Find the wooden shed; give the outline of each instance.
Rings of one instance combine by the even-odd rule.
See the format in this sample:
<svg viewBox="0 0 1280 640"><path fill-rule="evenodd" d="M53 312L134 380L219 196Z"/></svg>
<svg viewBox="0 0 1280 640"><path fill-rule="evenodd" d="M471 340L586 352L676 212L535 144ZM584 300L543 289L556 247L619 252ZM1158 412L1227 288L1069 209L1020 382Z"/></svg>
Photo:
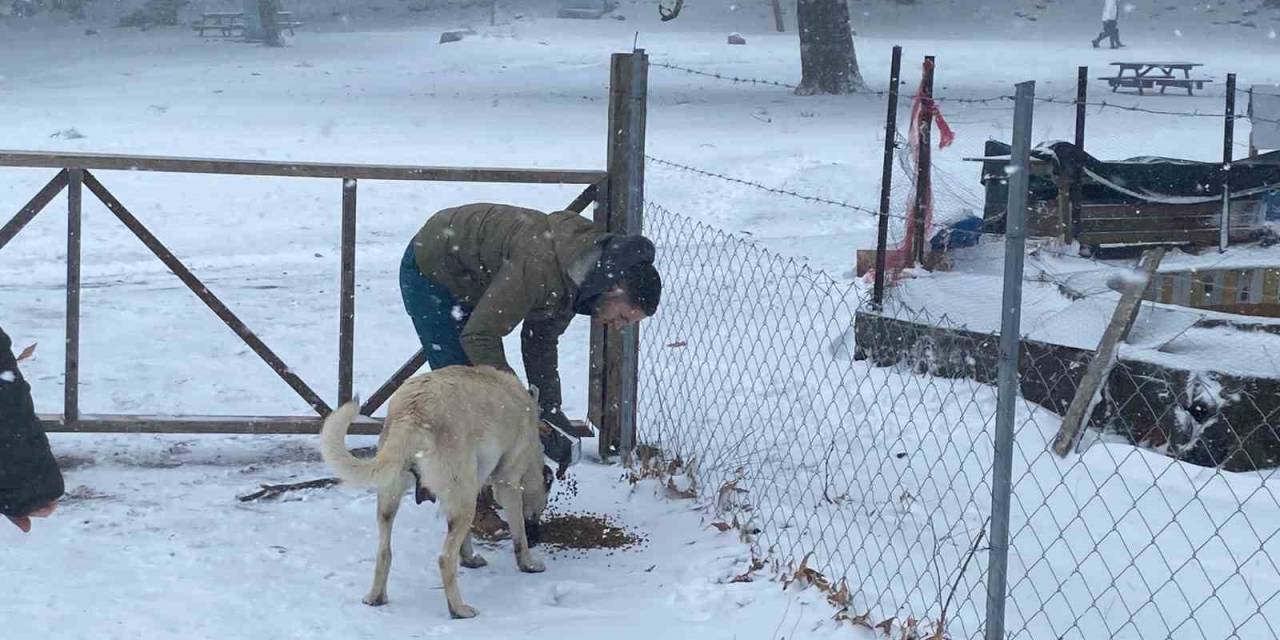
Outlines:
<svg viewBox="0 0 1280 640"><path fill-rule="evenodd" d="M1224 185L1229 185L1228 241L1245 242L1253 240L1265 221L1267 195L1280 190L1280 151L1233 163L1229 171L1220 164L1150 156L1111 162L1099 161L1068 142L1056 142L1037 147L1032 154L1027 230L1031 236L1059 237L1068 242L1077 241L1086 247L1123 246L1160 244L1215 246L1220 240ZM986 190L984 218L986 231L1003 232L1007 192L1008 144L988 140L983 158L972 159L983 163L982 181Z"/></svg>

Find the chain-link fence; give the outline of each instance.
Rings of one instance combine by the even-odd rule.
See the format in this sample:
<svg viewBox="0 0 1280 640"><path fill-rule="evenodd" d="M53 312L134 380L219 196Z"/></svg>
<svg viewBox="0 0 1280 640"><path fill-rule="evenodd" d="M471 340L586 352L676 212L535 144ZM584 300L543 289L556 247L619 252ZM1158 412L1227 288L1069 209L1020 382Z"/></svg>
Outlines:
<svg viewBox="0 0 1280 640"><path fill-rule="evenodd" d="M1280 576L1274 559L1280 556L1280 512L1272 470L1280 418L1280 403L1273 381L1280 376L1280 367L1271 367L1270 379L1180 368L1177 362L1161 363L1140 350L1133 359L1122 358L1112 369L1092 419L1095 430L1084 450L1061 459L1043 445L1054 436L1042 426L1057 427L1058 415L1039 408L1045 419L1020 422L1016 435L1009 578L1008 630L1010 638L1066 637L1201 638L1280 638L1273 620L1280 616ZM1063 358L1047 350L1023 356L1023 388L1043 371L1064 371ZM1230 370L1234 337L1223 333L1193 337L1218 343L1219 357L1199 363L1207 369ZM1061 375L1072 391L1079 376ZM1265 344L1254 356L1265 361L1270 357Z"/></svg>
<svg viewBox="0 0 1280 640"><path fill-rule="evenodd" d="M852 322L864 290L650 203L646 211L646 231L658 246L668 309L647 323L642 338L639 425L641 442L687 461L726 522L736 518L744 530L758 530L760 549L795 567L810 553L809 566L836 582L847 579L851 616L869 612L872 625L890 617L938 620L953 588L955 600L946 614L952 633L970 636L980 632L985 559L978 553L965 574L959 575L986 517L992 447L989 433L995 405L994 389L967 379L924 375L935 364L925 342L933 331L906 324L887 328L895 340L914 345L909 358L889 368L859 359Z"/></svg>
<svg viewBox="0 0 1280 640"><path fill-rule="evenodd" d="M960 245L926 248L945 255L933 273L911 272L889 287L881 305L872 304L870 286L831 277L740 235L729 234L651 202L646 208L645 231L657 243L665 287L663 311L645 323L641 336L638 439L667 460L680 460L716 519L736 524L785 579L803 579L827 590L838 619L903 639L977 638L986 633L990 550L997 450L1012 451L1008 558L1004 624L1005 638L1112 638L1165 639L1280 638L1271 618L1280 618L1280 501L1272 470L1280 464L1280 321L1271 316L1280 297L1280 265L1249 247L1222 255L1183 253L1150 284L1135 274L1136 257L1087 258L1058 234L1035 230L1020 277L1022 336L1011 442L995 442L1005 239L1003 225L959 228L959 220L995 216L971 180L934 165L927 194L935 212L926 240L967 233ZM1145 286L1148 293L1085 411L1083 437L1065 457L1050 449L1125 291ZM675 179L684 174L859 217L878 213L825 184L801 188L649 157L649 162ZM898 133L890 198L888 246L902 252L919 173L911 145ZM1100 112L1239 119L1245 116L1168 110L1096 100L1084 104ZM1012 97L934 98L937 103L1013 110ZM657 64L679 73L768 87L790 85ZM1182 228L1186 221L1147 218L1123 229ZM1071 105L1066 95L1032 98L1039 105Z"/></svg>
<svg viewBox="0 0 1280 640"><path fill-rule="evenodd" d="M877 311L868 307L863 285L842 282L754 244L652 203L646 209L646 232L656 242L667 291L664 311L647 322L642 336L639 441L685 463L716 516L752 534L759 550L793 573L802 566L821 573L844 620L910 637L980 638L984 628L988 551L984 537L991 511L1000 277L991 275L986 287L960 273L902 282ZM1078 451L1062 459L1047 449L1093 353L1035 338L1059 323L1088 334L1072 310L1026 314L1015 433L1006 626L1010 638L1280 638L1268 619L1280 615L1280 575L1273 561L1280 531L1280 508L1269 486L1280 437L1280 400L1257 362L1280 356L1280 337L1273 323L1231 326L1204 315L1175 335L1157 323L1164 310L1150 303L1134 327L1135 338L1110 373ZM1046 295L1065 295L1033 248L1024 293L1030 310ZM1189 371L1186 356L1222 350L1200 369L1229 369L1231 348L1249 348L1255 363L1240 373ZM1098 285L1085 299L1087 313L1108 317L1120 294ZM1126 270L1099 268L1092 278L1104 279ZM1159 349L1142 342L1160 337Z"/></svg>

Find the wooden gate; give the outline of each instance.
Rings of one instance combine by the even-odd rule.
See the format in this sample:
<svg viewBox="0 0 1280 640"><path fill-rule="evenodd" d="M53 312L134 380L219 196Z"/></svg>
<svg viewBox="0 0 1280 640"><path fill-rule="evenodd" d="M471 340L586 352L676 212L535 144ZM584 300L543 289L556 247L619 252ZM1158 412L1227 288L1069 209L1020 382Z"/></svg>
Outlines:
<svg viewBox="0 0 1280 640"><path fill-rule="evenodd" d="M46 430L66 432L313 434L332 407L162 243L101 181L95 171L131 171L285 177L341 180L342 193L338 373L337 403L348 402L353 396L355 285L355 246L357 231L357 187L360 180L426 181L587 185L584 191L566 208L580 213L596 202L595 223L604 231L640 233L643 202L643 144L647 58L642 50L613 56L608 143L608 170L565 170L280 162L221 159L17 151L0 151L0 167L45 168L59 170L0 230L0 251L60 193L67 191L66 332L63 412L59 415L40 415ZM292 389L316 412L309 416L206 416L86 415L79 411L80 338L81 204L85 188L100 200L129 230ZM622 331L593 326L589 412L601 435L601 449L620 444L625 452L634 440L637 334L634 327ZM427 362L421 348L363 403L352 433L377 434L381 423L370 417L400 385Z"/></svg>

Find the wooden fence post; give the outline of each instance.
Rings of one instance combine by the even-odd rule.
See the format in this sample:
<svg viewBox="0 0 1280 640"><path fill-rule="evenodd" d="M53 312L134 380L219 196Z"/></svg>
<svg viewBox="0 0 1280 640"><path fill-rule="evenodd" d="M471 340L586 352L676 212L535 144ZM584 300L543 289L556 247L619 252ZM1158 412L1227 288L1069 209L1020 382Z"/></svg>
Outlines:
<svg viewBox="0 0 1280 640"><path fill-rule="evenodd" d="M84 170L72 167L68 172L67 275L66 282L66 311L63 420L66 425L73 425L79 420L79 400L78 391L80 348L80 305L81 271L82 191Z"/></svg>
<svg viewBox="0 0 1280 640"><path fill-rule="evenodd" d="M355 278L357 193L357 180L348 178L342 180L342 192L343 196L340 249L341 261L340 291L338 382L338 398L337 405L342 405L353 398L354 359Z"/></svg>
<svg viewBox="0 0 1280 640"><path fill-rule="evenodd" d="M642 232L645 134L648 58L642 48L629 53L613 54L611 62L608 158L608 178L600 195L604 206L597 206L594 219L598 228L613 233L638 234ZM588 416L599 432L598 452L602 459L615 455L627 456L634 446L638 373L639 328L634 326L619 330L605 328L593 322L591 336L589 399Z"/></svg>
<svg viewBox="0 0 1280 640"><path fill-rule="evenodd" d="M913 244L910 248L912 261L917 266L923 265L927 246L925 217L927 211L932 205L931 182L931 133L933 117L933 92L935 61L935 56L926 56L923 68L923 75L919 99L921 103L917 125L918 130L917 173L915 192L914 214L911 223L914 229Z"/></svg>

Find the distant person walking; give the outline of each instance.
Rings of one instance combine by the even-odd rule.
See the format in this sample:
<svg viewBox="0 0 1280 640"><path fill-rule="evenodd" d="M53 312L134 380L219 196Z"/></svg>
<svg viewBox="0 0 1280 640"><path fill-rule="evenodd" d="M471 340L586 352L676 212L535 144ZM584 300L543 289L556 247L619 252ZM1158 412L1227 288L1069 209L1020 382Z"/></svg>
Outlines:
<svg viewBox="0 0 1280 640"><path fill-rule="evenodd" d="M1093 48L1098 48L1101 41L1106 38L1109 38L1110 46L1111 50L1125 46L1120 41L1118 27L1118 11L1117 0L1104 0L1104 5L1102 15L1102 31L1092 42Z"/></svg>

